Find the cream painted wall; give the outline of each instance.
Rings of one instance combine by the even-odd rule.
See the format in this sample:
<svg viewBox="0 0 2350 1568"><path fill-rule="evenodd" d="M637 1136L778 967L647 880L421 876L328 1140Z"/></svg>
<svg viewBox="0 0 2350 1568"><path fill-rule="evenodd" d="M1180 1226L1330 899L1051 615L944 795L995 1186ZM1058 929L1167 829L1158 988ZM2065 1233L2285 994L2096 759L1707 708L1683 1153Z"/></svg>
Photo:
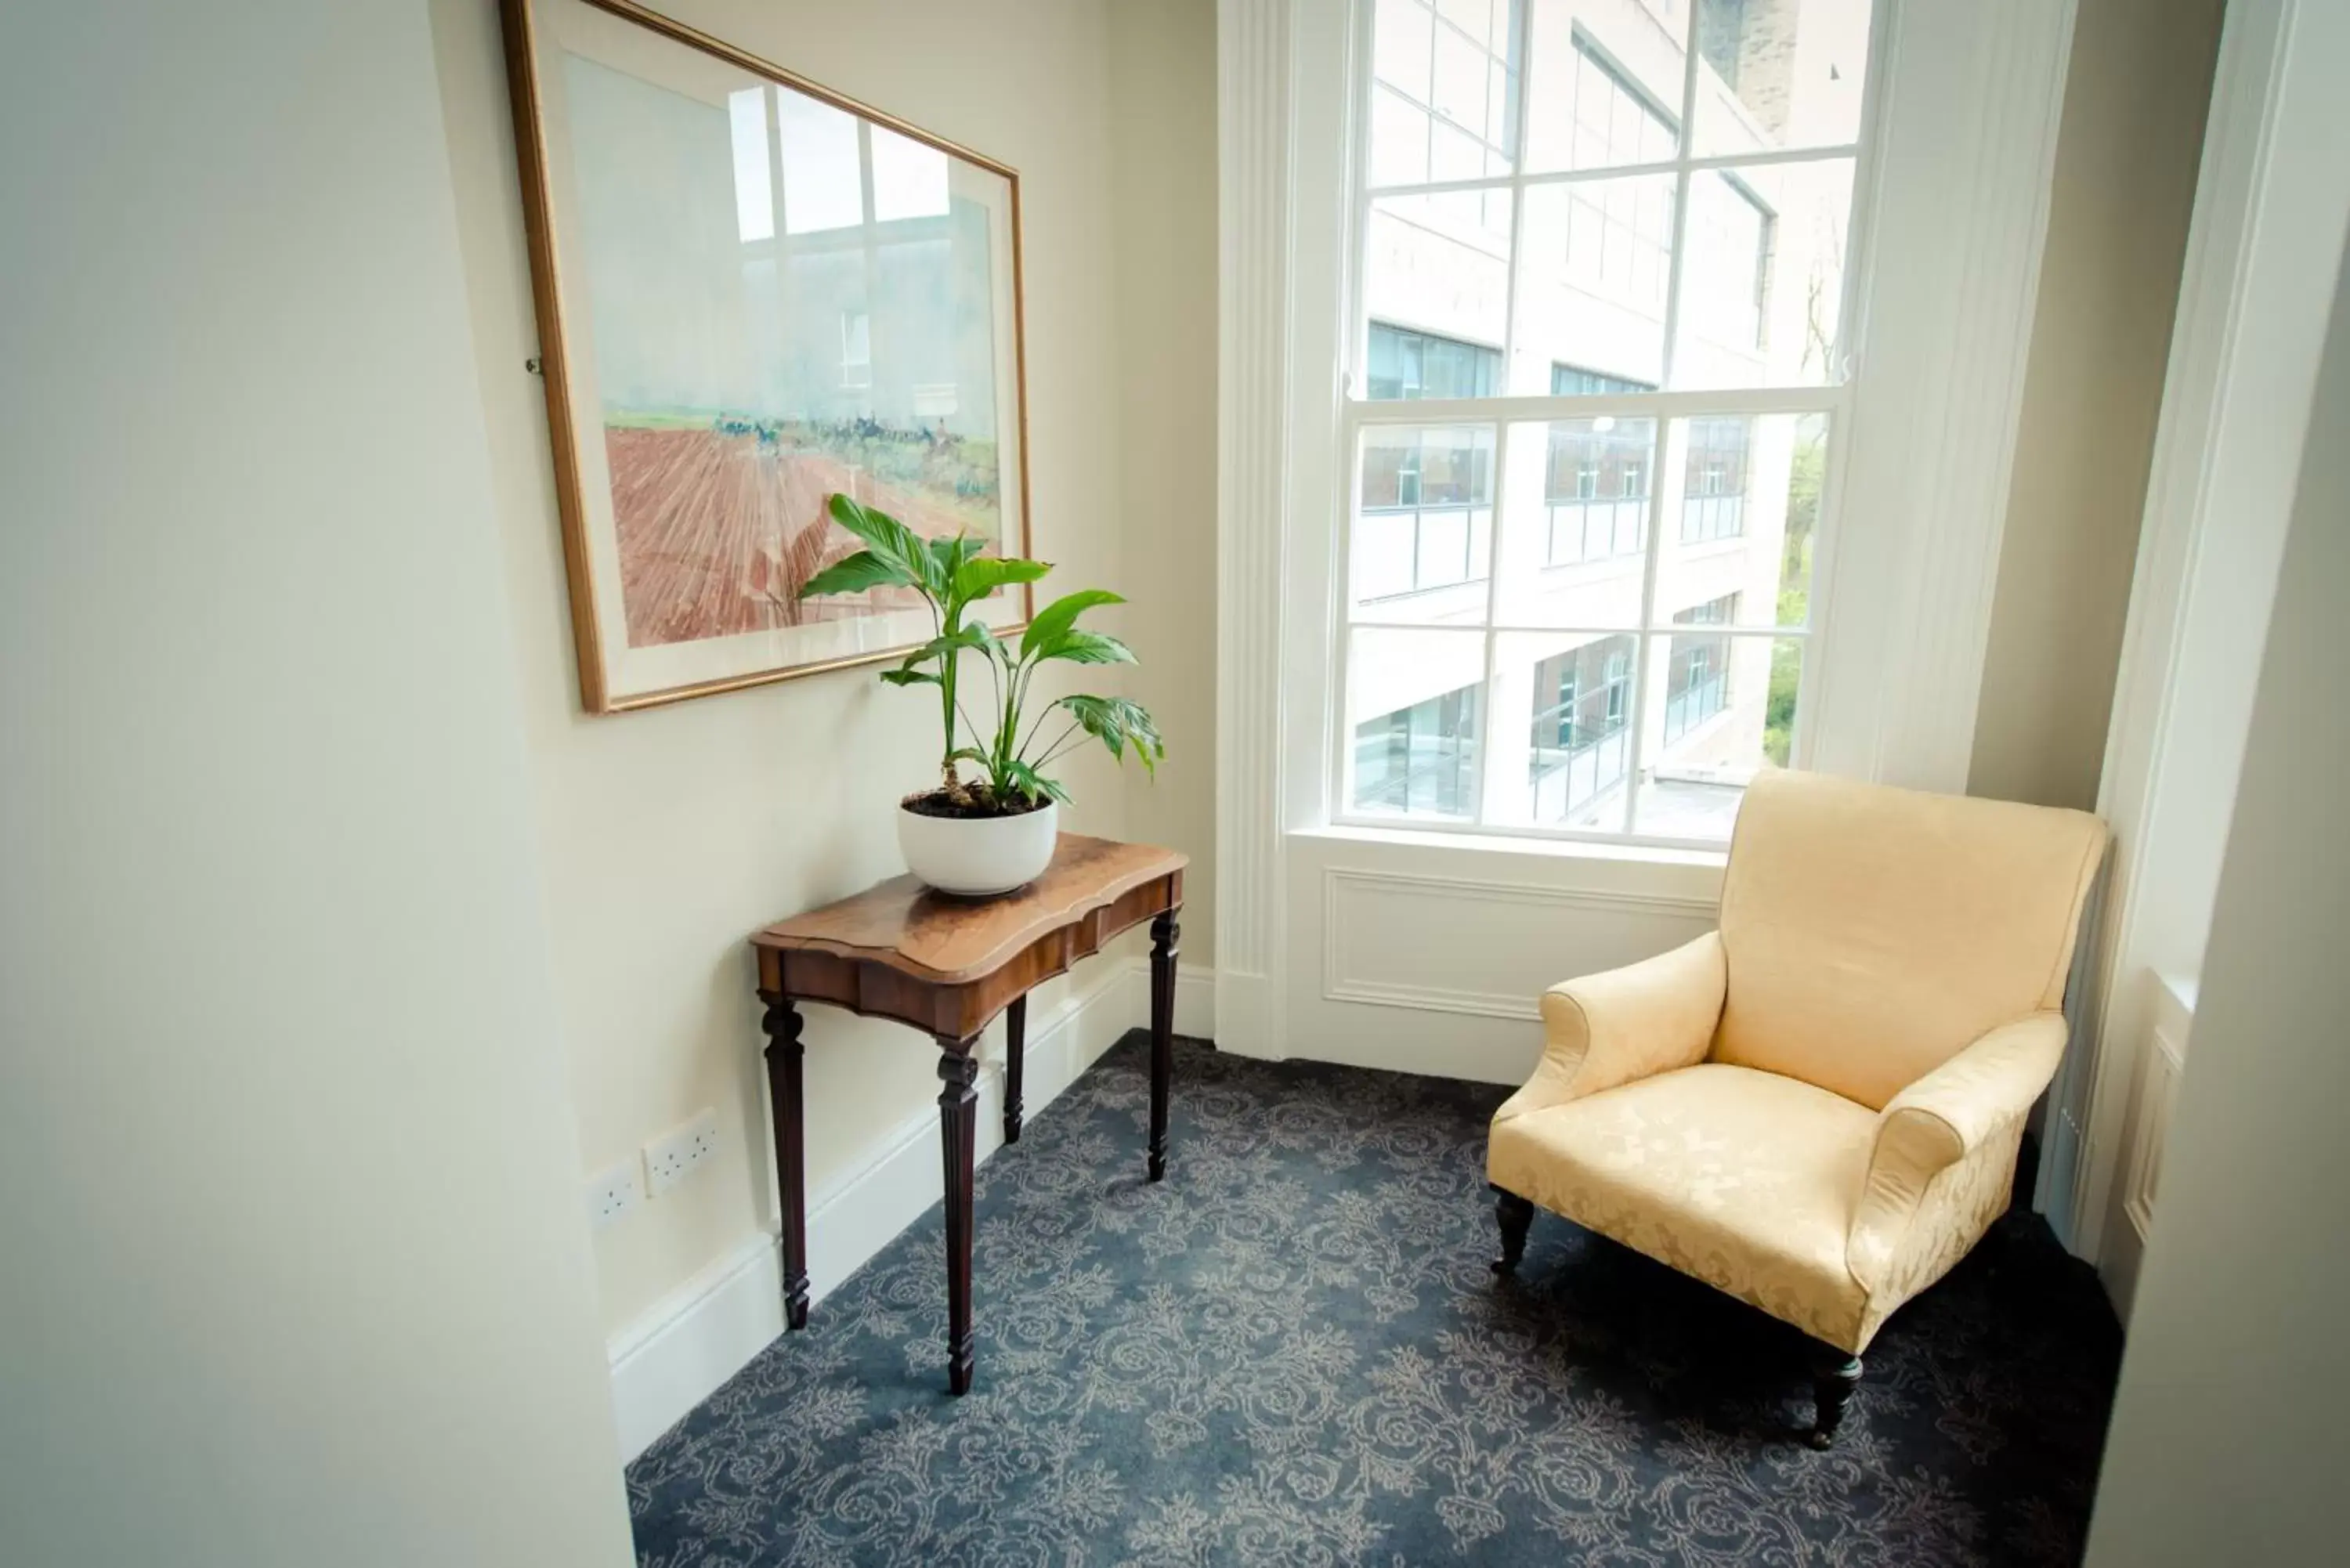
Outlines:
<svg viewBox="0 0 2350 1568"><path fill-rule="evenodd" d="M924 783L937 755L931 711L863 671L839 672L633 714L590 719L579 711L541 390L522 367L536 344L495 10L490 0L432 0L495 481L521 643L525 709L566 1034L577 1085L584 1171L600 1169L706 1106L717 1107L723 1147L715 1163L596 1236L604 1324L615 1333L775 1219L764 1090L745 936L762 923L901 870L890 816L897 796ZM1116 587L1139 602L1101 615L1146 660L1125 689L1160 708L1174 756L1156 790L1118 775L1105 754L1081 753L1064 776L1078 798L1074 830L1160 836L1206 860L1212 845L1206 636L1212 571L1137 536L1162 524L1211 539L1211 438L1212 388L1212 290L1180 276L1183 245L1165 247L1119 190L1117 158L1139 149L1146 182L1159 184L1205 109L1153 83L1126 101L1116 68L1164 41L1201 52L1191 34L1150 5L1114 26L1109 0L945 0L854 8L809 1L676 0L665 9L691 25L1010 163L1023 173L1032 513L1036 552L1059 565L1047 588ZM935 1113L934 1048L904 1029L815 1008L807 1031L808 1183L818 1194L855 1174L899 1130ZM1162 435L1129 391L1136 364L1165 369L1155 395L1179 406ZM1139 254L1142 287L1172 299L1139 325L1120 266ZM1170 178L1168 202L1197 202L1193 223L1212 230L1212 190ZM1128 431L1146 431L1131 470L1123 457ZM1113 684L1086 670L1084 690Z"/></svg>
<svg viewBox="0 0 2350 1568"><path fill-rule="evenodd" d="M383 1568L631 1563L548 955L513 646L427 20L418 5L262 0L229 6L118 3L15 8L0 61L0 1559L12 1564Z"/></svg>
<svg viewBox="0 0 2350 1568"><path fill-rule="evenodd" d="M1182 940L1185 965L1204 973L1213 953L1217 300L1215 0L1114 0L1109 8L1120 381L1118 409L1123 470L1119 524L1136 603L1128 614L1135 638L1152 651L1137 687L1170 739L1170 753L1154 785L1135 772L1128 783L1129 826L1135 836L1191 850Z"/></svg>
<svg viewBox="0 0 2350 1568"><path fill-rule="evenodd" d="M2222 11L2220 0L2078 0L2033 337L1969 781L1969 793L2084 809L2095 808Z"/></svg>
<svg viewBox="0 0 2350 1568"><path fill-rule="evenodd" d="M2195 1037L2165 1152L2160 1196L2140 1278L2088 1548L2090 1568L2184 1568L2220 1561L2293 1564L2341 1561L2340 1416L2350 1393L2350 1355L2340 1324L2350 1265L2341 1242L2343 1195L2350 1190L2350 1141L2341 1131L2341 1107L2350 1101L2350 1054L2342 1048L2341 937L2350 923L2350 836L2335 784L2350 769L2350 716L2339 696L2339 619L2350 594L2350 268L2338 286L2204 965Z"/></svg>

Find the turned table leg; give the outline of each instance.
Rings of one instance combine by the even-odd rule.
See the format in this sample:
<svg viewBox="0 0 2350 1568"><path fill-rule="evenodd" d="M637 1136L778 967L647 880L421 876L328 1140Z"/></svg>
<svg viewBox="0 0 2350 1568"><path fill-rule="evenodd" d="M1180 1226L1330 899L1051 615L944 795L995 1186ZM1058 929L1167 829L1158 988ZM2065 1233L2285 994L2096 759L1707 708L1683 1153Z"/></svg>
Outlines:
<svg viewBox="0 0 2350 1568"><path fill-rule="evenodd" d="M763 990L760 994L767 1008L762 1023L771 1041L765 1051L775 1144L780 1207L785 1310L786 1330L804 1329L810 1309L806 1262L803 1089L803 1022L788 995Z"/></svg>
<svg viewBox="0 0 2350 1568"><path fill-rule="evenodd" d="M971 1387L973 1367L972 1293L974 1185L973 1176L977 1072L976 1038L959 1040L940 1035L941 1058L937 1071L943 1085L939 1097L944 1171L944 1210L949 1303L949 1385L951 1395L962 1396Z"/></svg>
<svg viewBox="0 0 2350 1568"><path fill-rule="evenodd" d="M1024 994L1012 1001L1005 1011L1006 1039L1005 1093L1003 1111L1003 1139L1006 1144L1017 1144L1023 1126L1023 1090L1026 998Z"/></svg>
<svg viewBox="0 0 2350 1568"><path fill-rule="evenodd" d="M1170 1093L1171 1086L1174 998L1180 933L1180 905L1155 917L1152 923L1151 981L1151 1060L1148 1179L1154 1183L1165 1175Z"/></svg>

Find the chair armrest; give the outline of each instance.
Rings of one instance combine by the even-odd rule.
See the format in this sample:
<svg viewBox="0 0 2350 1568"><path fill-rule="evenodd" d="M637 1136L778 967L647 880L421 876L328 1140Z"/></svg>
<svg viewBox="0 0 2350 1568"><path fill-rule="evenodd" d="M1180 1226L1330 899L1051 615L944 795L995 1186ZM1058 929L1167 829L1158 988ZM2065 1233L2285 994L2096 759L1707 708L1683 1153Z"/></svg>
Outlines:
<svg viewBox="0 0 2350 1568"><path fill-rule="evenodd" d="M1549 988L1540 1002L1546 1036L1545 1052L1532 1078L1496 1112L1495 1124L1656 1074L1696 1064L1706 1056L1722 1010L1727 984L1726 960L1719 931L1711 931L1681 947L1638 963L1577 979Z"/></svg>
<svg viewBox="0 0 2350 1568"><path fill-rule="evenodd" d="M1847 1243L1847 1266L1856 1281L1874 1293L1885 1281L1934 1179L1981 1151L1987 1151L2022 1121L2054 1075L2066 1041L2066 1023L2061 1012L2043 1011L1993 1028L1896 1096L1880 1112L1872 1158Z"/></svg>

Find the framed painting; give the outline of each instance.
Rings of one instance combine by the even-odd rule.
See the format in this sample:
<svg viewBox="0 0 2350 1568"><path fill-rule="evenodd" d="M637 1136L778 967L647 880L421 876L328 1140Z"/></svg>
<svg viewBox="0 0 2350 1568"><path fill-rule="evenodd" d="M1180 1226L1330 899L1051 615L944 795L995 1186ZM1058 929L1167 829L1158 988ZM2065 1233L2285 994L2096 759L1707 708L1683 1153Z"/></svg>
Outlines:
<svg viewBox="0 0 2350 1568"><path fill-rule="evenodd" d="M504 20L547 404L583 700L589 711L617 711L884 659L931 639L928 612L901 588L801 602L797 591L816 571L859 546L828 517L829 496L843 492L932 537L972 534L993 554L1027 554L1018 178L1014 171L625 0L504 0ZM983 613L999 630L1024 623L1032 607L1025 586L998 594Z"/></svg>

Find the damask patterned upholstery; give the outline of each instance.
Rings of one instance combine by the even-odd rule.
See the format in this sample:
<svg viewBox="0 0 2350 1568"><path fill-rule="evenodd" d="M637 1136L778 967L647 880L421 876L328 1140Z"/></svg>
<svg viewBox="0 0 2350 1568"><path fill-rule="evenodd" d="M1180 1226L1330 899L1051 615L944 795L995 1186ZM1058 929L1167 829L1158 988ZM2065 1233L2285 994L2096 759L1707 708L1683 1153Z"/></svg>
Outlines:
<svg viewBox="0 0 2350 1568"><path fill-rule="evenodd" d="M1948 1272L2006 1207L2024 1117L2056 1070L2066 1035L2060 1004L2081 910L2105 847L2104 826L2087 814L1902 791L1797 773L1771 773L1751 785L1730 854L1720 929L1657 959L1555 986L1542 1000L1547 1047L1532 1078L1492 1118L1487 1173L1493 1185L1607 1235L1856 1355L1900 1303Z"/></svg>

